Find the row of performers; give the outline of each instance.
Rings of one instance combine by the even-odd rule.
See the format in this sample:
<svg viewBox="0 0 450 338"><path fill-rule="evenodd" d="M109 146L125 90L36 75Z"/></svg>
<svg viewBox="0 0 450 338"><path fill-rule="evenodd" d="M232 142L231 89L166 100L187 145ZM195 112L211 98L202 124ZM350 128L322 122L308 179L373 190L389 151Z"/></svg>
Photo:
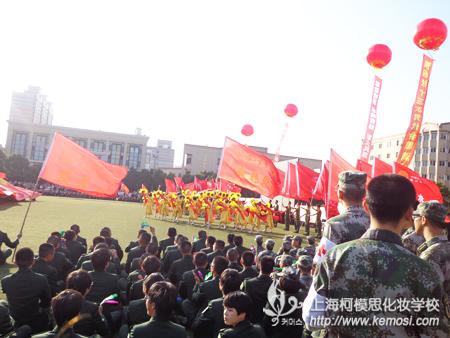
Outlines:
<svg viewBox="0 0 450 338"><path fill-rule="evenodd" d="M230 226L234 229L247 230L255 232L259 232L263 225L264 231L273 232L274 223L279 219L279 214L273 208L271 201L266 203L252 198L248 204L241 198L241 193L230 193L219 191L206 191L198 192L184 191L176 193L166 193L158 190L151 192L141 189L142 198L145 208L146 217L154 216L164 219L168 219L178 223L184 215L188 215L188 222L192 224L197 221L200 217L204 217L204 225L209 227L216 222L221 228L225 229Z"/></svg>

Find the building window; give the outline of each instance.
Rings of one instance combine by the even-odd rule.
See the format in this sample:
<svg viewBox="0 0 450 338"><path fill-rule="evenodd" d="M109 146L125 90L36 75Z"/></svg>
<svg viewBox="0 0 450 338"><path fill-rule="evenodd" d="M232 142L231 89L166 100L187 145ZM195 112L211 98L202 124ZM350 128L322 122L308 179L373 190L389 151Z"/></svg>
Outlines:
<svg viewBox="0 0 450 338"><path fill-rule="evenodd" d="M446 140L447 138L447 134L440 134L440 139L442 140Z"/></svg>
<svg viewBox="0 0 450 338"><path fill-rule="evenodd" d="M418 143L422 142L421 141L422 136L420 134L418 138ZM397 140L397 145L398 147L399 143Z"/></svg>
<svg viewBox="0 0 450 338"><path fill-rule="evenodd" d="M445 161L439 161L439 166L445 166Z"/></svg>
<svg viewBox="0 0 450 338"><path fill-rule="evenodd" d="M432 132L431 135L431 140L436 140L436 135L437 133L436 132Z"/></svg>
<svg viewBox="0 0 450 338"><path fill-rule="evenodd" d="M426 142L429 140L429 134L427 133L423 135L423 141Z"/></svg>
<svg viewBox="0 0 450 338"><path fill-rule="evenodd" d="M450 167L450 161L448 161L447 164L448 167Z"/></svg>
<svg viewBox="0 0 450 338"><path fill-rule="evenodd" d="M373 161L374 157L372 154L370 157L370 161Z"/></svg>
<svg viewBox="0 0 450 338"><path fill-rule="evenodd" d="M422 166L425 167L429 164L428 163L425 159L423 162L422 160Z"/></svg>
<svg viewBox="0 0 450 338"><path fill-rule="evenodd" d="M13 154L17 154L25 157L27 142L28 133L15 133L13 137L12 146L12 152Z"/></svg>
<svg viewBox="0 0 450 338"><path fill-rule="evenodd" d="M424 178L427 178L427 174L422 174L423 179Z"/></svg>
<svg viewBox="0 0 450 338"><path fill-rule="evenodd" d="M186 154L186 165L191 165L192 161L192 154Z"/></svg>
<svg viewBox="0 0 450 338"><path fill-rule="evenodd" d="M122 164L122 157L123 159L122 149L123 145L121 144L112 143L110 147L111 151L110 156L110 161L108 161L112 164L116 164L118 165Z"/></svg>
<svg viewBox="0 0 450 338"><path fill-rule="evenodd" d="M390 157L390 153L388 153L387 155L386 153L386 158L389 159Z"/></svg>
<svg viewBox="0 0 450 338"><path fill-rule="evenodd" d="M430 166L435 166L436 165L436 161L434 160L430 160Z"/></svg>
<svg viewBox="0 0 450 338"><path fill-rule="evenodd" d="M95 141L91 143L91 150L96 153L104 152L106 147L106 146L105 142L99 141Z"/></svg>
<svg viewBox="0 0 450 338"><path fill-rule="evenodd" d="M45 135L35 135L33 141L32 149L31 160L38 161L44 161L46 154L47 140L47 136Z"/></svg>
<svg viewBox="0 0 450 338"><path fill-rule="evenodd" d="M422 154L427 154L428 153L428 149L429 148L425 147L423 148L422 149Z"/></svg>
<svg viewBox="0 0 450 338"><path fill-rule="evenodd" d="M128 167L131 168L137 169L139 167L141 151L141 147L136 145L131 145L129 148L129 156Z"/></svg>
<svg viewBox="0 0 450 338"><path fill-rule="evenodd" d="M380 150L382 147L382 143L380 143L378 147L379 147Z"/></svg>
<svg viewBox="0 0 450 338"><path fill-rule="evenodd" d="M415 161L415 166L416 168L420 167L420 161Z"/></svg>
<svg viewBox="0 0 450 338"><path fill-rule="evenodd" d="M448 152L447 151L447 150L444 146L443 149L442 147L440 151L444 153Z"/></svg>
<svg viewBox="0 0 450 338"><path fill-rule="evenodd" d="M434 147L432 148L430 148L430 152L433 153L437 152L436 151L436 148Z"/></svg>
<svg viewBox="0 0 450 338"><path fill-rule="evenodd" d="M447 180L450 181L450 175L447 175Z"/></svg>
<svg viewBox="0 0 450 338"><path fill-rule="evenodd" d="M87 148L87 140L85 139L80 139L74 138L73 141L79 145L84 148Z"/></svg>
<svg viewBox="0 0 450 338"><path fill-rule="evenodd" d="M400 140L397 140L396 143L397 146L401 145L400 144Z"/></svg>

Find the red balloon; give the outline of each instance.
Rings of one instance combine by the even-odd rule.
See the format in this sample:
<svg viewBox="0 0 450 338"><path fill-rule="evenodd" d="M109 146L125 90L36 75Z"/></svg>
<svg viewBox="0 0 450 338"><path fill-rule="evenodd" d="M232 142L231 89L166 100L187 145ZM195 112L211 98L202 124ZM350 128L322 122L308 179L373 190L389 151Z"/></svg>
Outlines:
<svg viewBox="0 0 450 338"><path fill-rule="evenodd" d="M293 117L298 114L298 109L296 105L294 104L288 104L285 109L284 111L287 116L289 117Z"/></svg>
<svg viewBox="0 0 450 338"><path fill-rule="evenodd" d="M437 50L445 40L447 36L447 28L444 22L439 19L435 18L429 18L419 23L417 27L417 31L414 37L414 43L420 48L426 50Z"/></svg>
<svg viewBox="0 0 450 338"><path fill-rule="evenodd" d="M254 132L254 130L252 126L248 124L247 124L242 127L241 133L246 136L251 136Z"/></svg>
<svg viewBox="0 0 450 338"><path fill-rule="evenodd" d="M383 44L377 44L372 46L369 50L367 57L367 62L373 67L377 69L381 69L384 67L391 61L392 53L389 47Z"/></svg>

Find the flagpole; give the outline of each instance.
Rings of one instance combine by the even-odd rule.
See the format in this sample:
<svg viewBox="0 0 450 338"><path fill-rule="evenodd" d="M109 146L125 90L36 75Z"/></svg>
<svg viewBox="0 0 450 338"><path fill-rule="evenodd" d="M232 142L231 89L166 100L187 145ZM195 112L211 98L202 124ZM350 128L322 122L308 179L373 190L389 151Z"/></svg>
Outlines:
<svg viewBox="0 0 450 338"><path fill-rule="evenodd" d="M16 236L19 238L21 238L26 220L33 200L35 195L40 178L39 175L34 186L33 191L28 204L27 208L22 224L18 235ZM14 261L14 260L18 245L14 248L14 252L12 257L12 261Z"/></svg>

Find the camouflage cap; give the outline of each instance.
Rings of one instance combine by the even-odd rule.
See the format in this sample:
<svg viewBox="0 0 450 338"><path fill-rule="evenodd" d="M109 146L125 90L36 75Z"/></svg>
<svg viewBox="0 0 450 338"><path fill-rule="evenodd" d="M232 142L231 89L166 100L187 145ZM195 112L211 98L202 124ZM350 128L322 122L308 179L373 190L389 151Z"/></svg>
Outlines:
<svg viewBox="0 0 450 338"><path fill-rule="evenodd" d="M313 263L313 259L308 255L302 255L298 258L297 262L298 266L299 266L306 269L311 268Z"/></svg>
<svg viewBox="0 0 450 338"><path fill-rule="evenodd" d="M344 191L347 190L356 190L360 191L365 189L367 175L366 173L351 171L344 171L339 174L339 180L338 185L340 189Z"/></svg>
<svg viewBox="0 0 450 338"><path fill-rule="evenodd" d="M425 201L427 202L420 203L416 209L415 214L419 216L424 216L428 219L436 223L443 224L447 223L445 221L448 211L447 207L437 201Z"/></svg>

